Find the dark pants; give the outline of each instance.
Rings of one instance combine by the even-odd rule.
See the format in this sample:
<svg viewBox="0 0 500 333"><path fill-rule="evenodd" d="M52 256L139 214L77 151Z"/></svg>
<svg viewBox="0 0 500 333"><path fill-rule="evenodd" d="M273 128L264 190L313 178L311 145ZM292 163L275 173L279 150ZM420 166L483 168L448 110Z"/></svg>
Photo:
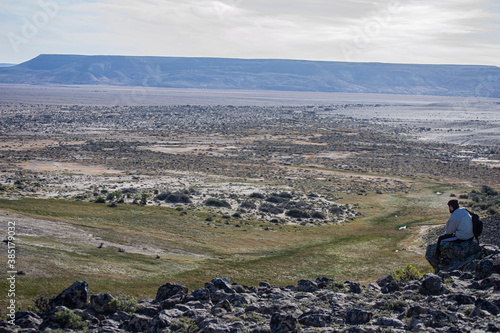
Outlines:
<svg viewBox="0 0 500 333"><path fill-rule="evenodd" d="M441 243L444 239L446 239L454 237L454 235L452 234L446 234L439 236L437 242L435 253L435 256L439 257L440 253L440 249Z"/></svg>
<svg viewBox="0 0 500 333"><path fill-rule="evenodd" d="M457 238L452 234L446 234L439 236L437 242L435 254L438 258L440 254L440 247L443 240L451 238ZM470 238L470 239L465 240L459 239L451 240L449 241L456 242L460 242L469 241L473 239L474 238Z"/></svg>

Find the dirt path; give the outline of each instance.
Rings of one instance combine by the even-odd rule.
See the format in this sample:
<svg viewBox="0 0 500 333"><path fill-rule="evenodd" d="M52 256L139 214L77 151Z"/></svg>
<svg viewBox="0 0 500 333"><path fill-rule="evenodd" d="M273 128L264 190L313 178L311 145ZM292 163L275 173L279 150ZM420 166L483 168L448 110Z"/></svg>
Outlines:
<svg viewBox="0 0 500 333"><path fill-rule="evenodd" d="M423 226L418 228L418 234L413 238L408 241L408 243L413 244L406 247L406 250L414 252L420 255L425 255L425 250L426 246L424 243L424 238L430 231L431 230L435 228L441 228L443 227L439 225L437 226Z"/></svg>

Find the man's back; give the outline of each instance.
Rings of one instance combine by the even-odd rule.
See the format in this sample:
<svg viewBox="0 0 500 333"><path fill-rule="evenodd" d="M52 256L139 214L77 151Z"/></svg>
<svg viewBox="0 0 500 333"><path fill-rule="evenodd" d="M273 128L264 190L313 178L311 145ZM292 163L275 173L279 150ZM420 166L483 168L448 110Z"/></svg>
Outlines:
<svg viewBox="0 0 500 333"><path fill-rule="evenodd" d="M458 208L453 212L451 216L446 223L446 227L445 234L454 234L458 239L465 240L469 239L474 237L472 221L471 217L465 208Z"/></svg>

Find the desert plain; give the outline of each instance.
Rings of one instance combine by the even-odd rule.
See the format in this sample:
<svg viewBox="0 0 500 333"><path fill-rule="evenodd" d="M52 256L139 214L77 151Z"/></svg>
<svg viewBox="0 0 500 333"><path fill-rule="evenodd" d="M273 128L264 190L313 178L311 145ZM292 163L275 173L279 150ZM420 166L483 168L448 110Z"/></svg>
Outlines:
<svg viewBox="0 0 500 333"><path fill-rule="evenodd" d="M228 277L241 284L255 285L262 281L282 285L317 276L368 283L410 262L424 272L432 270L423 256L426 244L424 235L431 229L442 226L447 217L446 202L452 197L460 198L463 205L471 205L469 194L482 188L500 189L500 99L290 92L231 91L91 86L47 86L1 85L0 90L0 234L6 239L8 227L13 221L16 227L16 260L18 298L25 308L40 294L55 295L74 281L87 281L94 292L117 292L138 297L152 297L159 284L176 281L194 288L215 277ZM497 214L495 204L481 211L484 217ZM3 275L8 271L6 255L1 264ZM5 241L1 252L8 253Z"/></svg>

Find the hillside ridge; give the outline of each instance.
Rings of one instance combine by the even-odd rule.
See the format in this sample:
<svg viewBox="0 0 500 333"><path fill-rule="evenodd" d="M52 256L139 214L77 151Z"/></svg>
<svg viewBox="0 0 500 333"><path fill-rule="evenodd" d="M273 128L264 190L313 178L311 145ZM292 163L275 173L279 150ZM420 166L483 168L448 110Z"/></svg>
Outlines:
<svg viewBox="0 0 500 333"><path fill-rule="evenodd" d="M500 97L500 68L495 66L364 63L299 60L219 58L137 56L81 55L65 55L43 54L16 66L0 68L0 83L7 84L52 85L96 85L207 89L292 91L424 95L471 97Z"/></svg>

